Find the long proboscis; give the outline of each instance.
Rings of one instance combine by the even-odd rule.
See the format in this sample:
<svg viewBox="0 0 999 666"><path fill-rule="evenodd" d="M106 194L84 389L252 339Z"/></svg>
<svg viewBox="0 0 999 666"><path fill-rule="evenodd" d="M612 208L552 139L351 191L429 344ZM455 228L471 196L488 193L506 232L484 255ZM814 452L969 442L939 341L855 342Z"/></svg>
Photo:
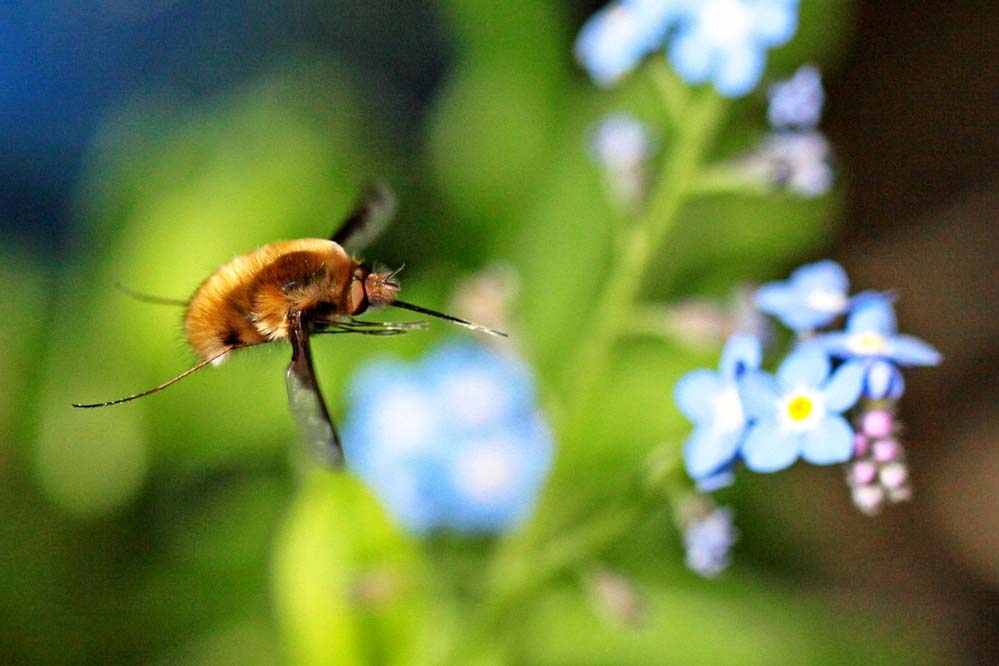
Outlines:
<svg viewBox="0 0 999 666"><path fill-rule="evenodd" d="M450 315L409 303L396 300L389 305L448 321L475 331L501 337L508 337L507 333L493 329Z"/></svg>
<svg viewBox="0 0 999 666"><path fill-rule="evenodd" d="M250 345L230 345L218 353L200 362L196 365L173 378L151 389L122 398L106 402L87 404L82 404L72 403L72 406L78 408L95 408L108 406L125 403L155 393L164 389L220 359L237 348L245 347Z"/></svg>

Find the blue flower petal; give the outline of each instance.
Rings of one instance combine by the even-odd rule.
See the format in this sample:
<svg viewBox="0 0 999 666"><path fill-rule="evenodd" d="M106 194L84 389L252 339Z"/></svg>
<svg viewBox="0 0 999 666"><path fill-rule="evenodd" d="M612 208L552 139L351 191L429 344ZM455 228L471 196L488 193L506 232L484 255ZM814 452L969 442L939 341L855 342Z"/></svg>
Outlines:
<svg viewBox="0 0 999 666"><path fill-rule="evenodd" d="M434 528L438 522L441 508L433 490L441 478L440 471L432 460L424 458L417 458L407 461L391 461L358 474L374 491L383 505L396 520L410 531L417 533L425 533Z"/></svg>
<svg viewBox="0 0 999 666"><path fill-rule="evenodd" d="M849 279L844 269L837 262L830 260L822 260L801 267L792 272L790 280L798 288L804 291L820 290L834 290L845 294L849 289Z"/></svg>
<svg viewBox="0 0 999 666"><path fill-rule="evenodd" d="M802 387L819 387L829 374L830 364L828 356L820 349L813 345L807 345L792 352L783 362L777 372L777 377L780 387L785 390L792 390Z"/></svg>
<svg viewBox="0 0 999 666"><path fill-rule="evenodd" d="M810 330L829 323L844 311L847 303L846 294L850 286L845 271L836 263L829 259L800 267L794 271L786 282L771 282L760 288L756 295L756 304L759 309L777 317L791 329L797 331Z"/></svg>
<svg viewBox="0 0 999 666"><path fill-rule="evenodd" d="M914 336L902 334L890 339L890 357L898 364L904 366L927 366L938 365L942 360L942 355L933 346Z"/></svg>
<svg viewBox="0 0 999 666"><path fill-rule="evenodd" d="M859 398L863 389L866 372L866 364L861 361L852 361L844 364L836 370L823 389L827 409L831 412L840 413L853 406Z"/></svg>
<svg viewBox="0 0 999 666"><path fill-rule="evenodd" d="M736 47L727 49L724 55L718 60L712 78L716 88L721 95L732 98L741 97L753 90L759 82L765 68L765 53L763 49L747 44L741 44Z"/></svg>
<svg viewBox="0 0 999 666"><path fill-rule="evenodd" d="M454 453L444 461L444 474L434 492L442 503L439 520L443 526L466 532L490 532L510 526L522 520L529 513L538 489L543 481L551 458L550 434L540 419L526 421L514 427L499 427L455 440Z"/></svg>
<svg viewBox="0 0 999 666"><path fill-rule="evenodd" d="M352 379L348 391L348 400L353 403L369 404L377 394L384 386L395 385L402 383L415 384L419 382L417 375L411 367L392 359L376 359L359 369Z"/></svg>
<svg viewBox="0 0 999 666"><path fill-rule="evenodd" d="M736 333L729 338L722 353L719 369L722 377L727 380L733 380L746 371L759 369L762 358L762 346L759 338L754 335L746 333Z"/></svg>
<svg viewBox="0 0 999 666"><path fill-rule="evenodd" d="M798 304L797 292L787 283L780 280L762 285L755 293L754 302L759 309L770 314L776 314L794 307Z"/></svg>
<svg viewBox="0 0 999 666"><path fill-rule="evenodd" d="M734 470L735 463L738 459L737 457L729 464L723 466L713 471L709 474L697 480L696 485L699 492L706 493L713 492L732 485L735 479Z"/></svg>
<svg viewBox="0 0 999 666"><path fill-rule="evenodd" d="M735 457L743 432L723 433L709 426L696 428L686 442L684 449L684 459L687 471L691 478L698 481L715 475L720 469L729 465Z"/></svg>
<svg viewBox="0 0 999 666"><path fill-rule="evenodd" d="M761 371L750 371L741 377L738 383L739 395L746 415L751 418L772 418L776 411L776 403L780 395L780 390L776 379L771 374Z"/></svg>
<svg viewBox="0 0 999 666"><path fill-rule="evenodd" d="M697 84L705 82L710 77L713 60L713 51L706 46L695 34L687 33L682 33L675 36L670 44L668 58L672 66L683 79L690 83Z"/></svg>
<svg viewBox="0 0 999 666"><path fill-rule="evenodd" d="M778 0L779 1L758 3L754 11L756 19L754 31L762 43L768 46L778 46L787 42L794 34L797 28L797 15L796 10L797 0L786 1Z"/></svg>
<svg viewBox="0 0 999 666"><path fill-rule="evenodd" d="M850 332L872 331L885 335L893 335L897 330L897 323L892 302L892 298L888 295L876 292L865 292L854 297L850 303L851 312L847 319L846 330Z"/></svg>
<svg viewBox="0 0 999 666"><path fill-rule="evenodd" d="M379 362L366 367L359 372L350 390L352 408L343 426L342 438L349 467L361 474L377 467L384 461L411 455L422 455L434 448L439 439L443 416L427 385L407 367L400 364Z"/></svg>
<svg viewBox="0 0 999 666"><path fill-rule="evenodd" d="M610 86L636 67L646 55L659 48L676 14L676 10L665 3L650 1L612 3L592 16L582 28L576 41L574 50L577 59L599 86Z"/></svg>
<svg viewBox="0 0 999 666"><path fill-rule="evenodd" d="M644 50L638 46L637 41L640 27L635 20L634 13L618 4L614 3L594 15L585 23L578 36L574 50L577 59L588 72L596 84L603 86L612 85L634 68L645 54Z"/></svg>
<svg viewBox="0 0 999 666"><path fill-rule="evenodd" d="M815 65L802 65L790 79L775 84L770 87L767 115L771 126L777 129L815 129L820 121L825 98L820 71ZM848 287L841 289L845 293Z"/></svg>
<svg viewBox="0 0 999 666"><path fill-rule="evenodd" d="M820 335L807 343L807 347L814 347L822 350L827 354L835 358L848 358L855 355L849 346L850 335L842 332L833 332Z"/></svg>
<svg viewBox="0 0 999 666"><path fill-rule="evenodd" d="M898 399L904 394L905 386L904 378L898 368L891 362L884 360L876 360L869 366L865 380L864 394L871 399Z"/></svg>
<svg viewBox="0 0 999 666"><path fill-rule="evenodd" d="M753 471L766 473L781 470L791 465L798 457L799 442L797 437L781 432L776 422L769 420L762 420L751 426L741 448L741 453L746 466Z"/></svg>
<svg viewBox="0 0 999 666"><path fill-rule="evenodd" d="M724 388L724 383L715 371L704 369L699 369L684 375L677 383L674 389L674 399L681 412L691 421L696 424L702 424L710 422L713 417L713 399Z"/></svg>
<svg viewBox="0 0 999 666"><path fill-rule="evenodd" d="M465 343L443 345L414 367L394 362L378 363L360 369L351 387L352 406L343 425L348 465L374 490L394 518L412 531L423 532L440 528L469 531L492 531L504 529L530 511L551 459L551 435L535 406L530 368L507 355Z"/></svg>
<svg viewBox="0 0 999 666"><path fill-rule="evenodd" d="M800 292L785 282L772 282L764 285L757 290L754 301L758 309L774 316L781 320L790 330L799 331L810 330L827 323L837 315L817 311L803 306L803 300Z"/></svg>
<svg viewBox="0 0 999 666"><path fill-rule="evenodd" d="M513 356L496 353L490 349L469 343L459 343L441 346L426 357L421 366L422 375L430 390L436 392L446 418L454 428L474 429L483 424L504 420L516 415L531 412L534 396L534 384L528 368Z"/></svg>
<svg viewBox="0 0 999 666"><path fill-rule="evenodd" d="M683 539L686 550L685 564L688 568L702 576L712 578L718 575L729 565L730 559L729 550L738 537L738 533L733 526L733 512L729 507L716 509L703 518L690 521L684 529Z"/></svg>
<svg viewBox="0 0 999 666"><path fill-rule="evenodd" d="M757 85L764 69L766 48L782 44L791 37L797 25L797 1L786 0L676 0L674 12L677 28L672 37L668 57L674 69L687 83L698 84L710 80L721 94L732 97L742 96Z"/></svg>
<svg viewBox="0 0 999 666"><path fill-rule="evenodd" d="M821 465L846 462L852 456L854 444L854 431L842 416L829 416L813 429L806 432L802 435L801 453L803 458L811 463Z"/></svg>

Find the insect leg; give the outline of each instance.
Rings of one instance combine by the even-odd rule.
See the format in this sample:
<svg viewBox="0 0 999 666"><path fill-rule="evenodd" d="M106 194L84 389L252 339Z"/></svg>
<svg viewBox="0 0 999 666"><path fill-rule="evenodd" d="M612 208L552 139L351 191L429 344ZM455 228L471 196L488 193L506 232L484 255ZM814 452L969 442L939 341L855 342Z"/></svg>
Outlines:
<svg viewBox="0 0 999 666"><path fill-rule="evenodd" d="M314 334L326 334L355 333L367 335L394 335L403 334L415 330L423 330L429 327L426 321L410 322L379 322L350 319L348 320L320 324L321 327L313 330Z"/></svg>
<svg viewBox="0 0 999 666"><path fill-rule="evenodd" d="M228 346L220 352L200 362L193 367L171 379L155 387L142 392L118 399L106 402L87 404L81 404L73 403L72 406L78 408L92 408L103 407L128 402L146 396L164 389L210 364L219 361L232 351L239 348L250 346L248 343Z"/></svg>

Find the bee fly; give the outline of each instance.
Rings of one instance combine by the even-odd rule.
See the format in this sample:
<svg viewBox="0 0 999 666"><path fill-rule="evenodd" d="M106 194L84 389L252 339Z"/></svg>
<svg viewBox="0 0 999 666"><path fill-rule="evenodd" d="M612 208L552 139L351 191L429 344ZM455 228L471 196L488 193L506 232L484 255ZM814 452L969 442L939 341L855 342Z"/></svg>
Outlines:
<svg viewBox="0 0 999 666"><path fill-rule="evenodd" d="M442 319L480 332L506 337L504 333L397 299L397 271L376 271L352 257L382 230L394 213L394 196L384 187L370 187L329 240L310 238L272 243L231 260L206 279L187 302L148 296L125 290L140 300L185 306L184 326L187 340L202 360L193 367L154 388L109 402L72 405L81 408L94 408L124 403L158 392L208 365L219 365L236 350L279 340L289 340L293 352L286 374L289 408L306 439L335 467L343 464L342 444L318 386L311 356L310 335L333 334L393 335L427 327L426 321L404 323L361 321L354 318L371 308L391 306Z"/></svg>

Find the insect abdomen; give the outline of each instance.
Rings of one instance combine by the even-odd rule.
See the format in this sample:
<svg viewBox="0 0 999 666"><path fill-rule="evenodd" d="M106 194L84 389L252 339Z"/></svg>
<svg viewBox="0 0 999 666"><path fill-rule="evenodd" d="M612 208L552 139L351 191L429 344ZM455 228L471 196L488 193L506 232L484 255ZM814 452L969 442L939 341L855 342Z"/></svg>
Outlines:
<svg viewBox="0 0 999 666"><path fill-rule="evenodd" d="M237 257L220 268L201 285L190 301L185 319L185 329L189 343L202 358L209 358L236 344L253 344L287 337L287 314L291 308L306 309L337 297L337 278L342 272L345 280L354 262L338 244L322 239L301 239L270 244L250 253Z"/></svg>

